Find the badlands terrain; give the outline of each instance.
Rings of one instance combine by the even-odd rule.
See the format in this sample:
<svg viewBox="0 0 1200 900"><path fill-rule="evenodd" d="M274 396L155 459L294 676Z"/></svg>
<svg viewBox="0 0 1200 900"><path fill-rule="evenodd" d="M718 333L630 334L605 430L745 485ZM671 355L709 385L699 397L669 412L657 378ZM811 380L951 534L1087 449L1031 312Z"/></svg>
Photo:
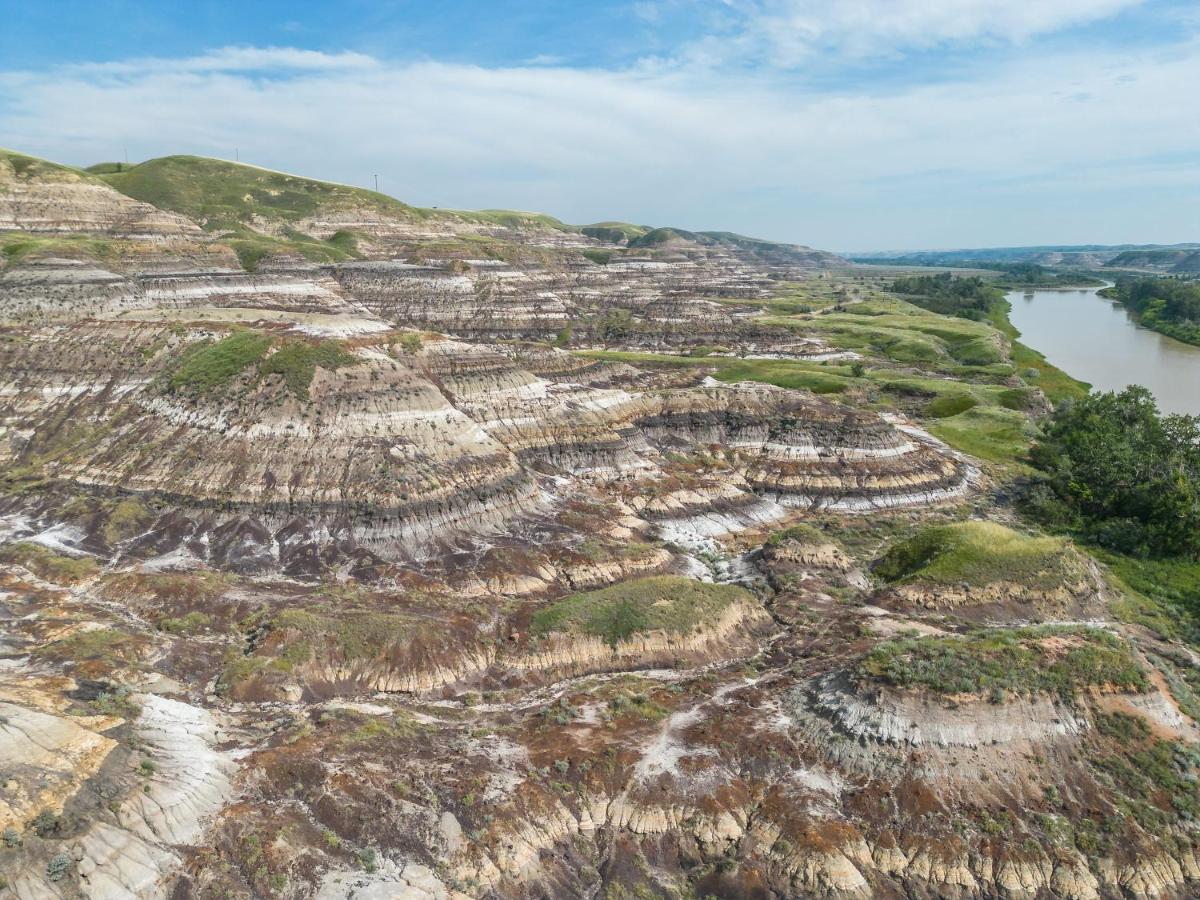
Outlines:
<svg viewBox="0 0 1200 900"><path fill-rule="evenodd" d="M0 150L0 895L22 898L926 898L1182 898L1200 895L1199 658L1162 605L1130 589L1081 548L1024 524L1010 502L1040 417L1083 388L1020 344L1002 315L980 320L942 316L889 291L890 280L826 252L732 235L612 222L577 228L536 213L421 210L376 193L190 156L79 170Z"/></svg>

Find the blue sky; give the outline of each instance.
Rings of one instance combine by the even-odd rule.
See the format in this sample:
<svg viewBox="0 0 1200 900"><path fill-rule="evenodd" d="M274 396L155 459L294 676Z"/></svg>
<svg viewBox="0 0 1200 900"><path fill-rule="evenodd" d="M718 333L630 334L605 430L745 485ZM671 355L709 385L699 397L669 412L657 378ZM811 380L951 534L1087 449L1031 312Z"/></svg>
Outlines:
<svg viewBox="0 0 1200 900"><path fill-rule="evenodd" d="M1178 0L642 0L634 2L259 2L0 2L0 144L75 164L187 152L241 159L302 174L367 185L378 172L383 189L409 202L447 207L506 207L543 210L575 223L611 219L731 230L840 250L1102 242L1200 241L1200 6Z"/></svg>

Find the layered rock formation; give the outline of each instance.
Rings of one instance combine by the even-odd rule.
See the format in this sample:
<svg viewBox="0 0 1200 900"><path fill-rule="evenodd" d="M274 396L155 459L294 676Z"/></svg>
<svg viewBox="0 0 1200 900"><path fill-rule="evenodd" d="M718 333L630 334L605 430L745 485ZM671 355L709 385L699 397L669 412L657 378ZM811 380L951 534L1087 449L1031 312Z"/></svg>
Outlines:
<svg viewBox="0 0 1200 900"><path fill-rule="evenodd" d="M0 231L12 230L35 234L75 234L97 232L112 236L161 241L179 237L198 238L202 229L185 218L127 197L95 177L79 171L23 155L0 151Z"/></svg>
<svg viewBox="0 0 1200 900"><path fill-rule="evenodd" d="M900 418L880 416L877 382L845 365L840 400L756 382L720 384L696 347L724 362L801 358L819 386L822 337L762 314L782 282L841 262L817 251L739 237L609 223L577 229L541 215L423 211L359 189L186 157L90 173L0 154L0 508L0 878L19 897L940 897L1185 898L1198 892L1200 656L1066 541L1024 533L982 488L995 473ZM857 289L821 289L829 303L858 302ZM598 347L657 351L613 356L573 352ZM979 396L1004 389L999 363ZM916 379L896 364L899 390Z"/></svg>

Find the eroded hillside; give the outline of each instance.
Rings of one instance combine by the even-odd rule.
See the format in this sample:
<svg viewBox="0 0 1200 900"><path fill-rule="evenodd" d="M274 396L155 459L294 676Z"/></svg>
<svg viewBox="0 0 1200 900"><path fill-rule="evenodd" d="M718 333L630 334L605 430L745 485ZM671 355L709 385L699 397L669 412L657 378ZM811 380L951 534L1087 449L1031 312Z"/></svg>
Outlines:
<svg viewBox="0 0 1200 900"><path fill-rule="evenodd" d="M1015 341L1003 321L948 317L920 308L826 253L731 235L608 223L577 228L534 213L423 211L368 191L183 156L85 172L5 153L0 166L0 596L5 665L0 668L0 875L14 897L1064 897L1190 897L1198 890L1200 659L1165 615L1068 540L1031 531L1005 500L1038 416L1080 387Z"/></svg>

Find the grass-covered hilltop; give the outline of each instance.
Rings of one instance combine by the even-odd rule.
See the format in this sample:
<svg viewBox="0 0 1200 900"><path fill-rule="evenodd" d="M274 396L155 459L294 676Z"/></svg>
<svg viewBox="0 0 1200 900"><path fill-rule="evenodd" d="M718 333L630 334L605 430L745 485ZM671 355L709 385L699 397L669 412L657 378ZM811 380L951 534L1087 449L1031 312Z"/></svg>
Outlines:
<svg viewBox="0 0 1200 900"><path fill-rule="evenodd" d="M1145 324L1188 328L1188 281L1159 278L1185 248L1039 248L857 263L799 244L613 218L578 227L536 211L423 209L363 188L190 155L78 169L3 150L0 159L0 665L0 892L20 897L453 898L837 898L1186 898L1200 894L1200 424L1160 413L1145 390L1098 394L1024 344L1009 319L1008 288L1077 285L1124 271L1116 291Z"/></svg>

